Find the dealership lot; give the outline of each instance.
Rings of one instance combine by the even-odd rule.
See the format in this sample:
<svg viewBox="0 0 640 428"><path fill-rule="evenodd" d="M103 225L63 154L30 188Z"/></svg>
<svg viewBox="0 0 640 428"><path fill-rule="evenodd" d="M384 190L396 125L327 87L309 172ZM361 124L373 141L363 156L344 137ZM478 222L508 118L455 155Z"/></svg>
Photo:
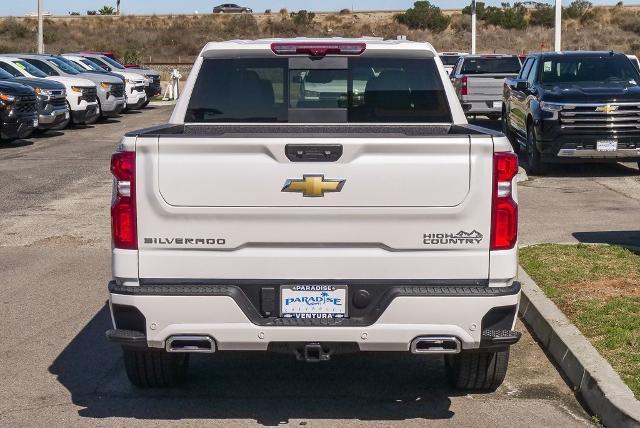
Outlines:
<svg viewBox="0 0 640 428"><path fill-rule="evenodd" d="M513 357L506 383L494 394L465 395L445 387L441 359L420 360L409 355L399 360L368 355L344 356L319 366L295 362L291 356L274 355L264 360L246 354L240 359L222 354L193 360L192 379L179 390L136 391L126 382L119 350L105 341L104 332L111 322L105 305L106 283L110 278L109 251L110 154L124 132L165 122L172 108L158 105L141 113L131 113L97 127L69 130L63 135L41 137L0 146L0 272L4 278L0 303L0 375L4 380L0 389L0 425L7 426L61 424L73 425L140 424L145 423L238 426L247 424L329 426L336 425L424 426L426 420L438 426L516 425L541 426L583 426L590 420L538 345L526 331L520 343L513 348ZM624 242L639 245L637 215L640 204L640 179L634 167L611 165L555 167L548 177L535 177L520 185L522 242Z"/></svg>

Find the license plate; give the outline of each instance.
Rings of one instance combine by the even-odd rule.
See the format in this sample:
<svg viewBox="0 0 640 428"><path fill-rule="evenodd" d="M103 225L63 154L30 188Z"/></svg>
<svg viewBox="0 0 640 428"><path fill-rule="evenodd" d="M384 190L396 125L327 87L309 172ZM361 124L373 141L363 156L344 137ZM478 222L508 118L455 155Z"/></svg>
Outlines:
<svg viewBox="0 0 640 428"><path fill-rule="evenodd" d="M33 127L36 128L37 128L39 124L39 120L36 118L37 119L33 119Z"/></svg>
<svg viewBox="0 0 640 428"><path fill-rule="evenodd" d="M617 141L615 140L601 140L597 141L597 151L609 152L618 150L617 149Z"/></svg>
<svg viewBox="0 0 640 428"><path fill-rule="evenodd" d="M293 285L291 286L282 286L280 290L281 300L281 316L285 318L305 318L309 319L318 318L343 318L347 317L347 285Z"/></svg>
<svg viewBox="0 0 640 428"><path fill-rule="evenodd" d="M501 109L502 107L502 102L500 101L494 101L493 104L493 108L496 109Z"/></svg>
<svg viewBox="0 0 640 428"><path fill-rule="evenodd" d="M65 120L68 119L69 119L70 115L71 114L67 111L66 113L65 111Z"/></svg>

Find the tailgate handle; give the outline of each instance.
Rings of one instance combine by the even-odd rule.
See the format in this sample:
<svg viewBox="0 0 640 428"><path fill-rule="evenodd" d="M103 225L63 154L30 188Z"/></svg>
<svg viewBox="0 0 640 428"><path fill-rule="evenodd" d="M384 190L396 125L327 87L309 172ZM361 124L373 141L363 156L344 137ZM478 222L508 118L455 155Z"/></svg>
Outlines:
<svg viewBox="0 0 640 428"><path fill-rule="evenodd" d="M292 162L335 162L339 160L343 153L343 149L342 145L334 144L319 144L315 145L297 144L287 144L285 147L285 152L288 159Z"/></svg>

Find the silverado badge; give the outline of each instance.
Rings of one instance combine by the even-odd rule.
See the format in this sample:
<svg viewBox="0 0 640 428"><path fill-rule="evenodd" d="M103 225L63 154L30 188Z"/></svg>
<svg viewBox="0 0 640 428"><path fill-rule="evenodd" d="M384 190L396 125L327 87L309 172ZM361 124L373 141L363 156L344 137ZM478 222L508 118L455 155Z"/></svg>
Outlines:
<svg viewBox="0 0 640 428"><path fill-rule="evenodd" d="M615 105L602 105L604 106L600 106L596 107L596 111L601 112L607 113L608 114L617 111L619 108L619 106Z"/></svg>
<svg viewBox="0 0 640 428"><path fill-rule="evenodd" d="M303 179L288 179L282 189L282 192L295 192L302 193L304 197L324 197L324 192L340 192L345 184L346 180L338 179L325 180L324 175L308 175L304 174Z"/></svg>

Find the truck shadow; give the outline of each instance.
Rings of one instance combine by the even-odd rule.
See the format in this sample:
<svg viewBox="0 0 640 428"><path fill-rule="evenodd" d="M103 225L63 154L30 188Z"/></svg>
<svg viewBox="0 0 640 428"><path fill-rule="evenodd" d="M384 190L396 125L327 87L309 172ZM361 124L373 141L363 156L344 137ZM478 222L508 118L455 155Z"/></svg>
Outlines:
<svg viewBox="0 0 640 428"><path fill-rule="evenodd" d="M9 142L0 141L0 150L14 149L17 148L34 145L33 141L29 140L14 140Z"/></svg>
<svg viewBox="0 0 640 428"><path fill-rule="evenodd" d="M189 380L179 388L152 390L136 389L129 384L124 373L120 349L106 342L104 331L110 327L110 316L106 304L56 358L49 370L70 393L74 404L82 407L79 416L98 419L112 417L174 421L184 419L252 420L264 425L279 425L293 420L322 419L373 420L448 419L453 417L450 397L460 394L446 387L442 359L417 358L409 354L367 354L334 356L330 362L315 364L298 362L290 355L246 353L220 353L192 358Z"/></svg>
<svg viewBox="0 0 640 428"><path fill-rule="evenodd" d="M552 163L548 165L548 171L542 176L531 176L540 178L549 177L585 177L598 178L613 177L638 176L639 172L635 164L627 163L596 163L591 162L587 163L580 163L570 164ZM519 163L523 166L526 160L521 152L520 156Z"/></svg>
<svg viewBox="0 0 640 428"><path fill-rule="evenodd" d="M572 236L581 243L594 244L601 244L620 245L636 249L640 249L640 230L629 230L627 231L608 231L586 232L576 232L572 233Z"/></svg>

